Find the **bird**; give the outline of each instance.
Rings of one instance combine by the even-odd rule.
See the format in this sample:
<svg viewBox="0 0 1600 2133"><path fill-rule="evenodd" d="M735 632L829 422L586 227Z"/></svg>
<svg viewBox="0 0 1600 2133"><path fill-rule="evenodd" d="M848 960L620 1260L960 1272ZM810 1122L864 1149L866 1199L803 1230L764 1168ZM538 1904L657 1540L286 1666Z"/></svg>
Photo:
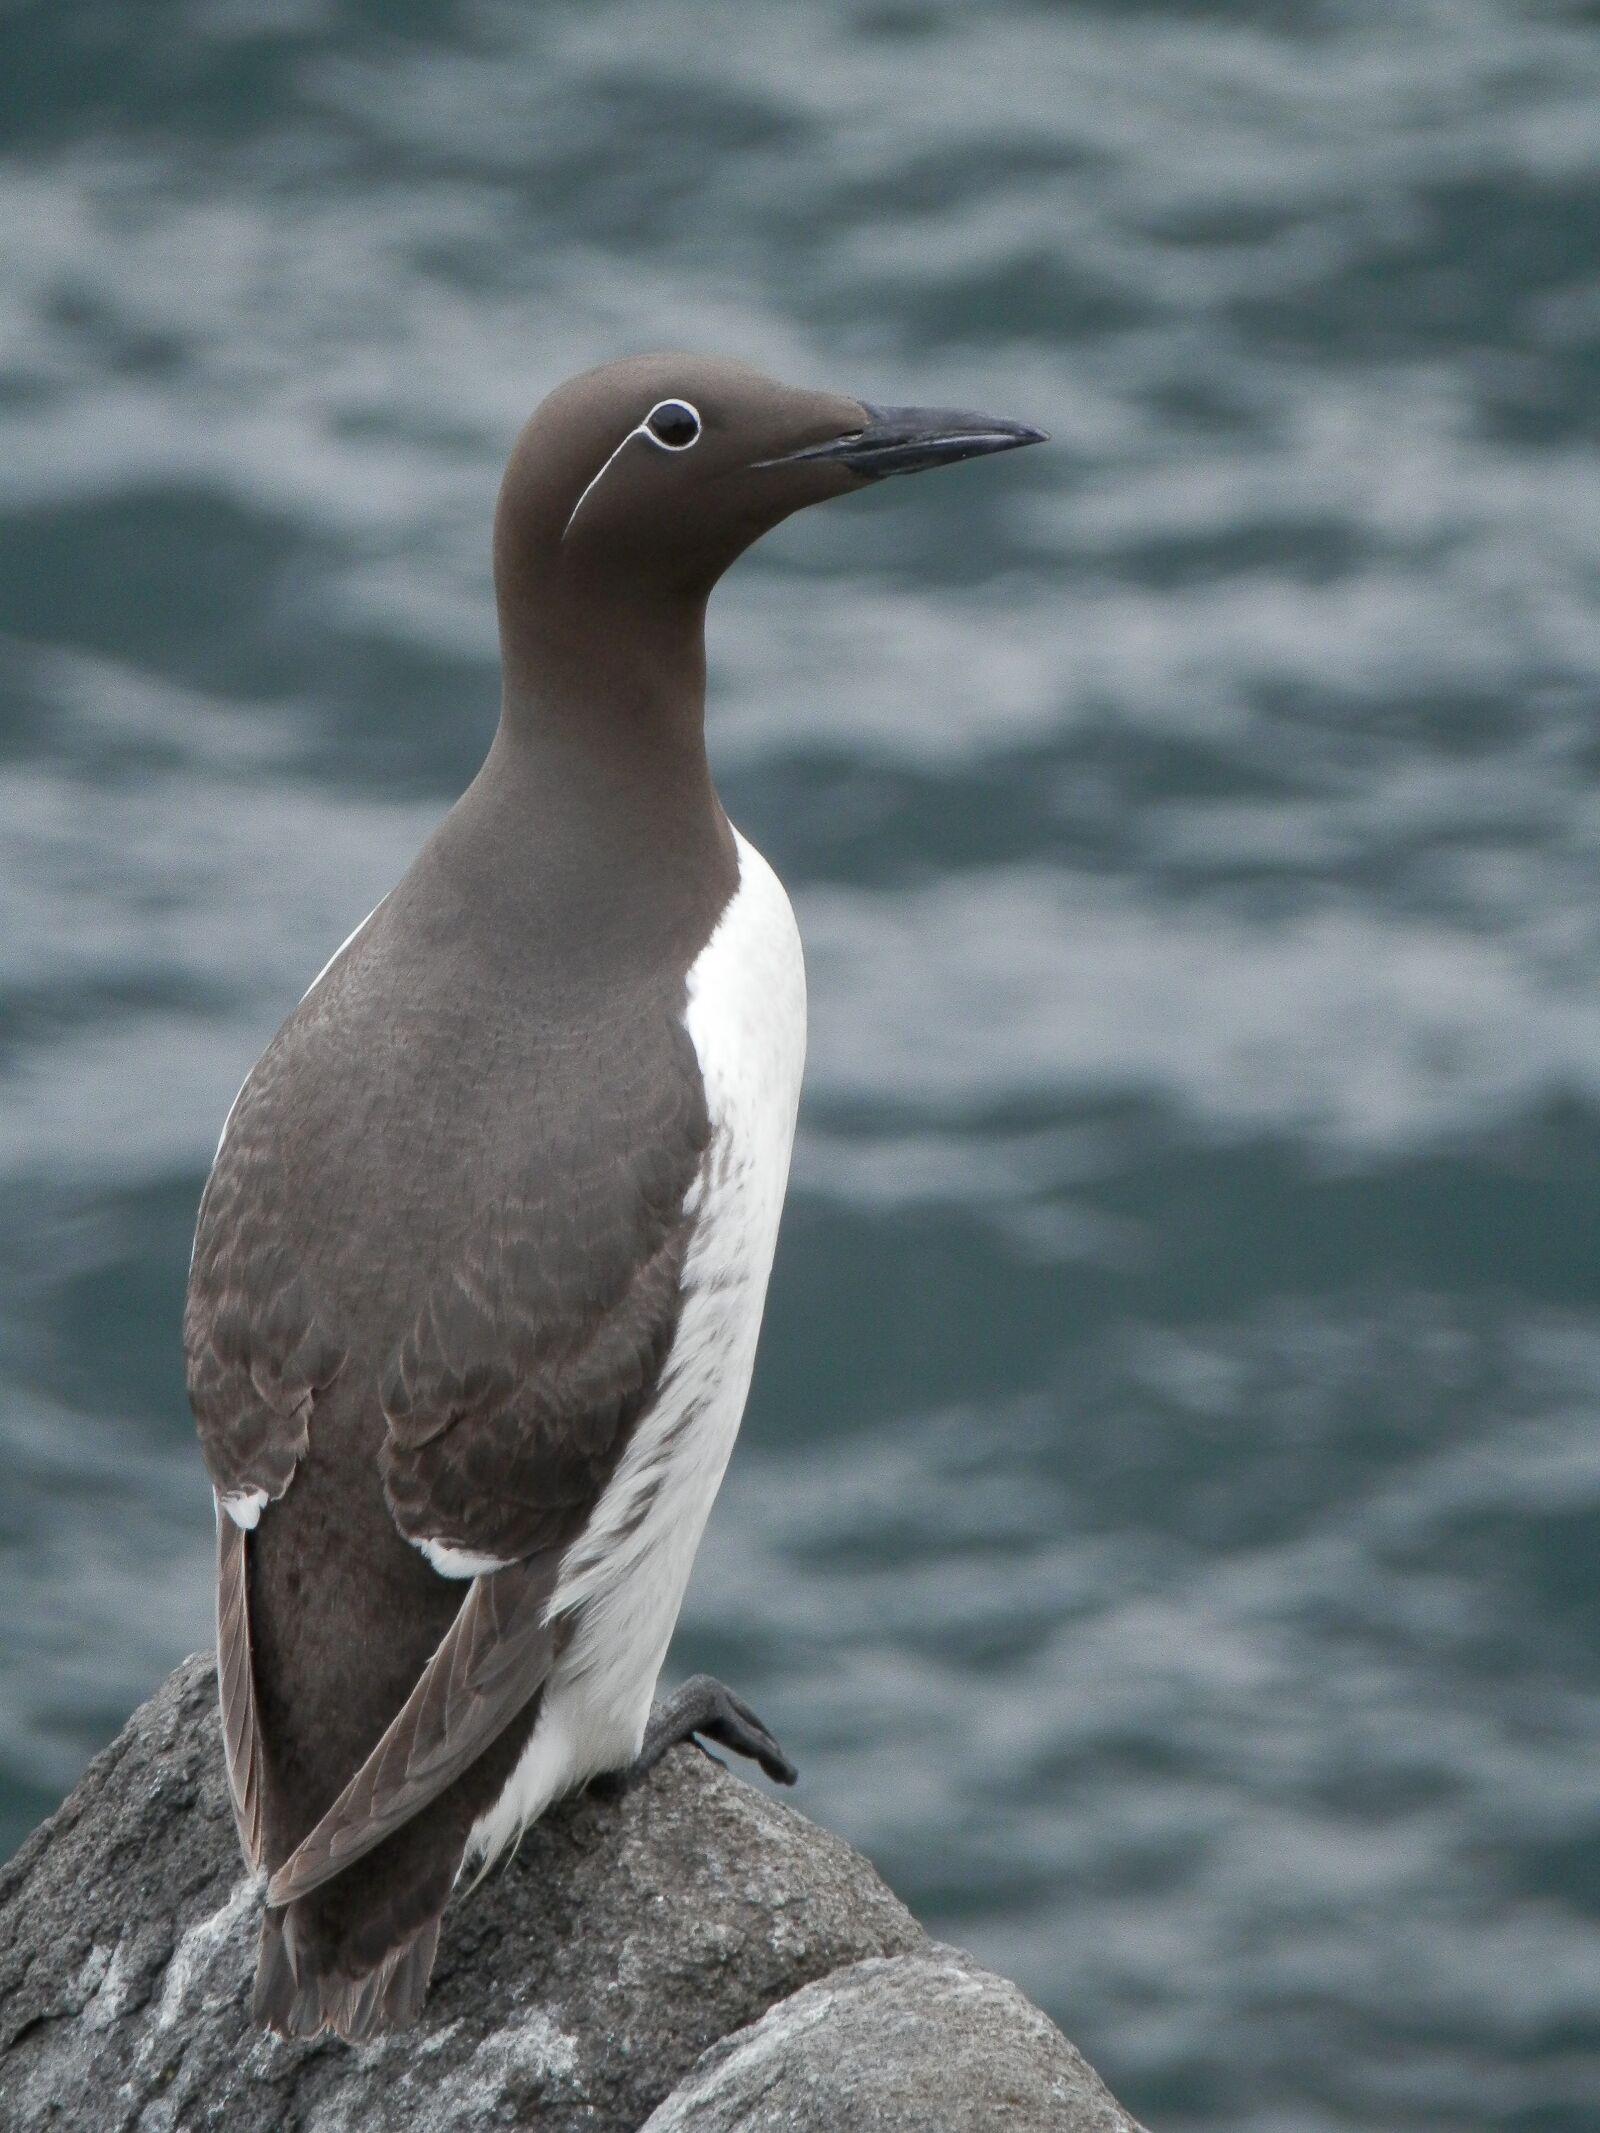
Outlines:
<svg viewBox="0 0 1600 2133"><path fill-rule="evenodd" d="M653 1702L686 1584L745 1406L788 1173L805 1046L805 981L797 924L777 875L724 814L707 762L704 619L711 588L749 544L798 509L900 475L1044 441L1030 424L785 386L730 358L666 352L615 360L559 385L516 438L495 505L492 548L502 674L500 719L481 769L400 879L315 978L247 1078L227 1117L199 1207L183 1326L187 1387L216 1509L217 1674L229 1792L246 1867L265 1882L252 2019L278 2036L362 2041L410 2026L423 2008L446 1903L556 1800L588 1784L626 1791L679 1742L717 1745L792 1783L796 1769L748 1703L705 1674Z"/></svg>

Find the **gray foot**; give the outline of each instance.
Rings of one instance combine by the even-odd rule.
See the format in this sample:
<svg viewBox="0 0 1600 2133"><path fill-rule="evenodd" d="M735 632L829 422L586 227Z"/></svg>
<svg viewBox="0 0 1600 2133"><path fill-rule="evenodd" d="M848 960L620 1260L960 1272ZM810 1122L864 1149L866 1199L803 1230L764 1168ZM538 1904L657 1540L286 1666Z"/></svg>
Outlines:
<svg viewBox="0 0 1600 2133"><path fill-rule="evenodd" d="M769 1779L788 1786L796 1783L798 1771L753 1711L714 1676L694 1675L652 1711L640 1753L631 1766L592 1779L588 1790L602 1798L618 1798L646 1776L673 1745L691 1741L703 1748L707 1740L757 1762Z"/></svg>

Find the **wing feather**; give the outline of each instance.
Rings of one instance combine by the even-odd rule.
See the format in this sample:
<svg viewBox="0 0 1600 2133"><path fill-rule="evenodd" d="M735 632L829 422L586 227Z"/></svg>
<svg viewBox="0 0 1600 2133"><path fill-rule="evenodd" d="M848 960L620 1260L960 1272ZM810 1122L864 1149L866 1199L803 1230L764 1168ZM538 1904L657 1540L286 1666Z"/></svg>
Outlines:
<svg viewBox="0 0 1600 2133"><path fill-rule="evenodd" d="M334 1804L272 1878L267 1901L277 1907L309 1893L377 1845L451 1785L517 1716L545 1679L554 1655L557 1634L544 1618L556 1580L556 1563L537 1560L510 1566L475 1580L458 1614L399 1713Z"/></svg>
<svg viewBox="0 0 1600 2133"><path fill-rule="evenodd" d="M217 1511L218 1539L217 1578L217 1669L227 1772L235 1820L246 1864L254 1874L266 1865L261 1733L255 1692L247 1586L248 1537L218 1504Z"/></svg>
<svg viewBox="0 0 1600 2133"><path fill-rule="evenodd" d="M275 1038L238 1099L201 1206L185 1324L189 1390L212 1482L221 1497L262 1496L263 1532L218 1534L219 1676L234 1809L247 1859L266 1853L275 1908L319 1888L446 1792L525 1709L547 1675L560 1636L545 1620L562 1556L585 1527L659 1386L677 1332L697 1178L711 1130L678 976L653 974L626 1001L607 995L591 1045L572 1042L552 1010L529 1013L527 972L463 993L456 934L435 965L432 938L409 941L402 988L384 962L404 899L366 929ZM383 1506L398 1544L488 1558L505 1566L477 1578L398 1711L387 1686L355 1711L337 1642L328 1663L286 1633L298 1603L289 1580L262 1576L303 1531L317 1547L339 1497L360 1508L363 1549L389 1547L371 1513ZM327 1748L301 1720L322 1676L341 1683L343 1725ZM333 1804L285 1860L279 1842L304 1830L330 1796ZM353 1774L350 1743L377 1740ZM368 1599L349 1595L356 1634Z"/></svg>

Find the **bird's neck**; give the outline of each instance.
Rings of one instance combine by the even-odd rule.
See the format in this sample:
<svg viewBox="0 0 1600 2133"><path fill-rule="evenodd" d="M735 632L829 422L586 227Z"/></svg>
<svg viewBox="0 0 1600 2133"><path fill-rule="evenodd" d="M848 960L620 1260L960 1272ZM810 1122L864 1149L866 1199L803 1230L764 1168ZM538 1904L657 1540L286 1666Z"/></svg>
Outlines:
<svg viewBox="0 0 1600 2133"><path fill-rule="evenodd" d="M637 840L663 832L676 844L690 822L719 812L705 752L705 603L660 599L624 589L597 589L577 584L520 609L501 601L503 696L496 747L515 774L559 791L565 809L627 825Z"/></svg>
<svg viewBox="0 0 1600 2133"><path fill-rule="evenodd" d="M474 822L476 850L508 873L565 934L597 939L615 924L644 940L689 940L730 897L739 873L732 838L712 781L705 745L704 607L636 602L571 602L563 609L501 615L504 680L500 723L484 771L462 803L463 821Z"/></svg>
<svg viewBox="0 0 1600 2133"><path fill-rule="evenodd" d="M705 690L705 602L632 582L593 581L554 573L536 588L518 594L502 583L499 610L504 691L502 725L512 739L535 745L565 733L603 749L613 735L620 745L654 733L687 751L703 753Z"/></svg>

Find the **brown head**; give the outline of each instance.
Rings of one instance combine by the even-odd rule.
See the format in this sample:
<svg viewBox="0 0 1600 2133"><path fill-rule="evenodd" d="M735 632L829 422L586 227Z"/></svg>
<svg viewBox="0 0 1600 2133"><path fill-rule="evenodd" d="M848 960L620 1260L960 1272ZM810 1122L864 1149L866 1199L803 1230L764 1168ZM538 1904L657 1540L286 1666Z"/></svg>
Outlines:
<svg viewBox="0 0 1600 2133"><path fill-rule="evenodd" d="M576 692L592 706L617 693L636 708L663 689L681 712L684 689L699 703L703 674L703 616L708 594L727 566L760 536L798 508L864 487L878 479L1041 441L1043 433L1026 425L946 410L876 407L851 397L784 386L734 361L684 353L629 357L572 379L545 399L517 440L502 485L495 522L494 558L508 705L556 717Z"/></svg>

